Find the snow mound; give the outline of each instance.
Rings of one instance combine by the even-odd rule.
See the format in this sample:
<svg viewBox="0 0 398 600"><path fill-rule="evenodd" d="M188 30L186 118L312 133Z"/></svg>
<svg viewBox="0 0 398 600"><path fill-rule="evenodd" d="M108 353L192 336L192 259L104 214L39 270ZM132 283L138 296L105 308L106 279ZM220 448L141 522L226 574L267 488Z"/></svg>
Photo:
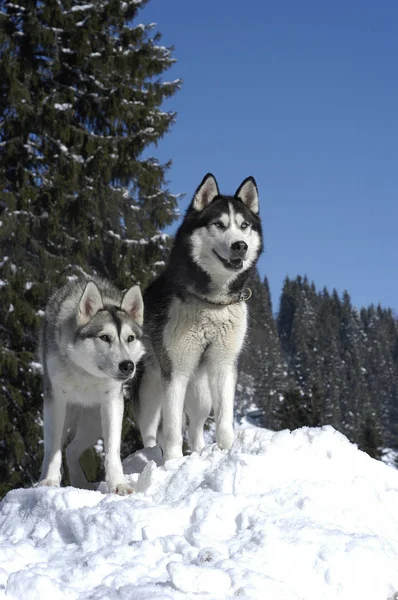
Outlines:
<svg viewBox="0 0 398 600"><path fill-rule="evenodd" d="M392 600L398 597L398 472L361 452L342 435L330 427L316 429L306 428L275 433L252 428L240 430L231 452L221 451L213 444L202 451L157 467L160 457L156 449L136 455L125 461L126 477L136 489L135 495L126 497L68 488L39 488L13 490L0 503L0 598L67 600L71 599L98 600L174 600L189 598L213 600L236 598L280 600ZM131 473L139 465L142 473Z"/></svg>

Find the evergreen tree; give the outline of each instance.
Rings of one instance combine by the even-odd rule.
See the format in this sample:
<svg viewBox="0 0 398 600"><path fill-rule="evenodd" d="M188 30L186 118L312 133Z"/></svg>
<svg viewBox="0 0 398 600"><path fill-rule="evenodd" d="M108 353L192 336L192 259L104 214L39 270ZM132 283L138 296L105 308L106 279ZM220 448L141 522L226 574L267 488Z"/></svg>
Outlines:
<svg viewBox="0 0 398 600"><path fill-rule="evenodd" d="M374 414L372 415L367 415L363 421L359 436L358 437L358 446L373 458L380 459L382 455L382 449L383 439L381 434L380 423Z"/></svg>
<svg viewBox="0 0 398 600"><path fill-rule="evenodd" d="M364 416L370 412L370 407L372 402L365 376L366 370L364 366L366 351L361 325L358 313L352 306L350 297L347 291L344 291L340 307L339 319L340 323L340 356L343 367L343 379L340 383L341 395L340 409L341 413L341 429L351 440L359 442Z"/></svg>
<svg viewBox="0 0 398 600"><path fill-rule="evenodd" d="M287 359L293 355L292 334L293 324L297 307L297 303L295 295L296 287L293 281L286 277L284 281L280 301L279 311L277 317L278 334L281 342L282 349Z"/></svg>
<svg viewBox="0 0 398 600"><path fill-rule="evenodd" d="M252 404L264 411L264 424L268 427L272 427L276 424L273 420L274 407L278 402L284 387L284 365L275 322L272 312L272 304L267 277L262 283L257 270L248 284L252 292L252 298L248 301L249 307L249 316L247 338L239 362L239 371L237 401L237 411L239 416L245 413L248 407Z"/></svg>
<svg viewBox="0 0 398 600"><path fill-rule="evenodd" d="M0 326L2 343L0 364L0 495L10 487L30 483L38 478L41 459L39 440L41 436L41 387L39 367L35 361L37 334L43 309L52 289L77 273L86 272L106 276L124 288L137 281L144 287L164 258L168 243L159 231L174 219L175 197L167 189L165 177L169 163L163 165L148 155L148 149L167 132L175 118L175 113L160 110L163 100L172 96L179 87L180 81L164 82L161 75L173 64L172 50L159 44L160 36L151 26L133 23L146 0L101 0L92 4L81 0L21 0L17 4L0 2L0 218Z"/></svg>
<svg viewBox="0 0 398 600"><path fill-rule="evenodd" d="M306 395L297 388L291 387L285 392L281 401L276 410L276 416L278 423L280 429L288 429L293 430L302 427L317 427L323 425L322 413L323 409L322 397L315 385L312 390Z"/></svg>
<svg viewBox="0 0 398 600"><path fill-rule="evenodd" d="M345 376L344 366L340 354L340 328L341 306L340 298L334 290L331 296L325 288L319 295L319 326L320 328L319 339L321 362L321 374L322 384L321 388L324 395L324 404L323 417L325 423L342 425L341 405L342 407L342 388Z"/></svg>
<svg viewBox="0 0 398 600"><path fill-rule="evenodd" d="M321 351L322 341L322 332L320 320L320 299L316 293L315 286L309 283L306 277L302 278L298 276L294 282L286 278L282 292L280 310L278 318L278 327L285 359L288 366L288 391L278 412L279 418L285 421L284 415L296 413L296 405L300 403L300 415L311 414L315 411L314 404L316 395L317 417L309 420L320 422L324 419L324 404L321 398L325 395L322 382L323 356ZM308 424L308 419L300 417L301 425ZM286 404L291 401L293 405L290 411Z"/></svg>
<svg viewBox="0 0 398 600"><path fill-rule="evenodd" d="M376 435L389 445L398 442L397 430L398 420L397 408L398 400L398 371L395 356L395 350L398 338L397 333L397 324L390 310L379 307L370 306L367 310L362 309L360 317L366 351L364 352L363 367L364 376L371 401L368 404L367 410L364 414L363 428L367 428L367 419L371 419L374 428L376 422L378 430Z"/></svg>

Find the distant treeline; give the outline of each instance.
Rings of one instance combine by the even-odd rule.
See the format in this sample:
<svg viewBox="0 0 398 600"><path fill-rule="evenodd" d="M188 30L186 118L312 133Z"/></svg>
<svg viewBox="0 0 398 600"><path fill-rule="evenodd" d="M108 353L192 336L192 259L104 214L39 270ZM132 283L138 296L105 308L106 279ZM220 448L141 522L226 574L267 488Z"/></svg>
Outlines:
<svg viewBox="0 0 398 600"><path fill-rule="evenodd" d="M258 274L251 283L253 295L250 301L251 315L248 339L241 358L237 398L238 415L243 414L252 403L263 411L262 421L264 426L275 429L331 424L373 457L379 457L382 446L398 447L398 322L391 309L372 306L360 309L353 307L347 291L340 297L335 289L331 294L326 288L319 292L306 277L286 278L281 295L279 311L274 317L267 279L261 282Z"/></svg>

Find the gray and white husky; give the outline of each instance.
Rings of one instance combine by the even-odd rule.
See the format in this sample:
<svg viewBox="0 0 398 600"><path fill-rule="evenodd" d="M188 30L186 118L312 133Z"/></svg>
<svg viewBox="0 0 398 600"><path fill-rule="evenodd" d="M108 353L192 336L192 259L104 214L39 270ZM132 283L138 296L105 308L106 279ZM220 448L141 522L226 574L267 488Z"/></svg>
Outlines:
<svg viewBox="0 0 398 600"><path fill-rule="evenodd" d="M61 475L62 449L67 437L74 436L66 451L71 484L77 487L90 488L79 463L80 455L100 438L104 437L105 453L105 474L108 490L122 495L133 492L124 479L120 456L121 432L124 407L122 387L125 382L134 376L137 364L144 351L142 343L143 301L139 286L133 286L123 294L106 280L92 278L78 280L57 290L49 300L41 332L40 353L44 376L44 459L39 485L60 485Z"/></svg>
<svg viewBox="0 0 398 600"><path fill-rule="evenodd" d="M177 232L169 261L164 272L144 292L145 318L146 354L136 396L138 421L145 447L162 444L165 460L182 457L182 429L184 408L189 417L188 436L192 451L198 451L204 446L203 427L212 407L215 415L217 444L222 448L230 448L233 441L233 411L238 357L244 341L247 325L247 306L244 300L250 292L245 286L262 250L262 237L257 186L253 177L246 178L233 196L220 195L217 183L213 175L207 174L197 189L183 221ZM158 436L159 419L162 419L162 435Z"/></svg>

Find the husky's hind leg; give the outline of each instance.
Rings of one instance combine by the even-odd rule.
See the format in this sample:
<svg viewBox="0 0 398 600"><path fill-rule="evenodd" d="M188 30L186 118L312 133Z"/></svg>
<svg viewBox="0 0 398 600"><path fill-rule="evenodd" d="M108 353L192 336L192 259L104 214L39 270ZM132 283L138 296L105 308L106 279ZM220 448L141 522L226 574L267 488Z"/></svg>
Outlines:
<svg viewBox="0 0 398 600"><path fill-rule="evenodd" d="M200 451L205 445L205 441L203 435L204 424L210 413L211 407L211 396L207 372L203 369L199 369L193 378L188 387L185 400L185 407L188 414L189 420L188 434L189 444L192 451Z"/></svg>
<svg viewBox="0 0 398 600"><path fill-rule="evenodd" d="M165 388L162 409L162 429L163 443L162 448L165 461L183 457L182 449L183 437L182 433L183 419L184 402L189 380L189 375L185 372L172 373L170 380L164 378L164 384Z"/></svg>
<svg viewBox="0 0 398 600"><path fill-rule="evenodd" d="M60 395L54 397L50 390L50 384L45 382L45 385L44 396L45 394L43 415L44 419L44 457L41 475L39 482L35 485L44 486L60 486L61 478L62 451L65 416L66 412L66 400Z"/></svg>
<svg viewBox="0 0 398 600"><path fill-rule="evenodd" d="M91 408L79 407L79 414L74 437L66 449L66 455L69 473L70 482L73 487L85 489L96 489L96 485L92 484L87 481L80 464L79 460L83 452L94 445L102 435L100 407L96 406Z"/></svg>
<svg viewBox="0 0 398 600"><path fill-rule="evenodd" d="M144 447L152 447L157 445L157 439L158 430L161 414L162 389L160 375L160 368L151 366L146 368L142 376L139 389L138 410L138 423L142 438Z"/></svg>

